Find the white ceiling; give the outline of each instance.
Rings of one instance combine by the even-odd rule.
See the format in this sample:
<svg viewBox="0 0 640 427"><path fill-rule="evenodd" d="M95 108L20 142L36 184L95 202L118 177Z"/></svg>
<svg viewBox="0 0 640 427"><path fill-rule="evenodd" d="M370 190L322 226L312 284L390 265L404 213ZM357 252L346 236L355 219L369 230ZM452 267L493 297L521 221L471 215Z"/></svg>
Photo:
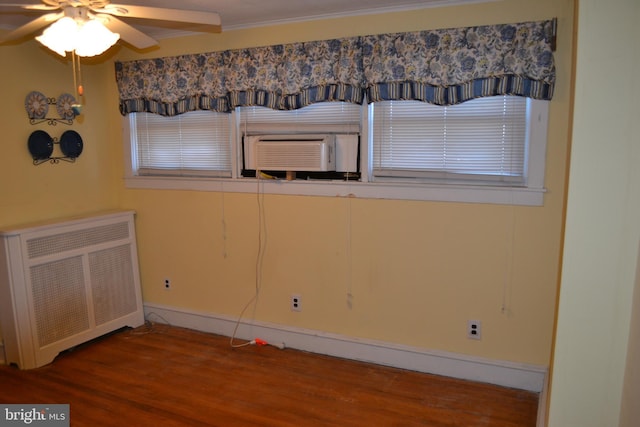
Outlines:
<svg viewBox="0 0 640 427"><path fill-rule="evenodd" d="M485 2L494 0L126 0L122 2L115 0L111 4L125 4L141 6L216 12L222 17L222 31L233 29L252 27L287 22L304 21L331 17L377 13L406 10L412 10L429 7L438 7L469 3ZM150 36L158 39L185 34L186 27L158 21L131 19L124 20ZM0 28L10 30L24 24L46 12L23 11L16 7L0 7ZM0 5L17 4L39 4L39 0L0 0Z"/></svg>

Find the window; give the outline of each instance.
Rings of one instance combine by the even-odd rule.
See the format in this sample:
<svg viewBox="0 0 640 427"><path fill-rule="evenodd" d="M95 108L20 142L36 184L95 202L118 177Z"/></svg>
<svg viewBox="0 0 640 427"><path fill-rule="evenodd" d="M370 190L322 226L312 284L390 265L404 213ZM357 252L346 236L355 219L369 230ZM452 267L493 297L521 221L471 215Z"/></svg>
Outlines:
<svg viewBox="0 0 640 427"><path fill-rule="evenodd" d="M386 101L363 106L338 102L317 103L299 110L277 111L262 107L242 107L230 114L201 111L188 113L171 118L142 113L131 114L125 120L131 153L126 160L131 162L127 182L128 187L187 189L211 191L256 192L256 178L244 169L244 138L249 135L310 133L357 134L359 139L355 155L359 173L344 180L334 173L321 176L299 175L297 179L283 183L276 180L260 180L260 190L268 193L335 196L352 194L357 197L537 205L543 203L548 101L536 101L526 98L505 96L478 99L454 106L444 107L413 101Z"/></svg>
<svg viewBox="0 0 640 427"><path fill-rule="evenodd" d="M230 177L232 168L230 136L230 115L205 111L195 111L172 117L166 117L149 113L133 113L128 115L130 122L132 163L135 167L133 172L138 175L157 175Z"/></svg>
<svg viewBox="0 0 640 427"><path fill-rule="evenodd" d="M422 178L435 181L503 183L511 185L524 185L526 177L525 159L526 147L527 100L521 97L501 96L474 100L453 106L439 106L416 101L387 101L371 104L373 150L372 155L373 177Z"/></svg>

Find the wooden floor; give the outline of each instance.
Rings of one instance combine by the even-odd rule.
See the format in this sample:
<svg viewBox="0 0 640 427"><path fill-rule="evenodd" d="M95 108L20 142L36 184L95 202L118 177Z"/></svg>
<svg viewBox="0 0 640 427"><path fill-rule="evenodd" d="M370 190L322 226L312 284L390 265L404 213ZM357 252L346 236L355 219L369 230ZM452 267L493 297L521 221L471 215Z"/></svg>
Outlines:
<svg viewBox="0 0 640 427"><path fill-rule="evenodd" d="M306 353L293 350L254 346L231 349L228 338L162 325L124 330L79 347L58 357L52 364L35 370L21 371L14 367L0 366L0 404L19 403L70 404L71 426L359 426L493 426L535 426L538 394Z"/></svg>

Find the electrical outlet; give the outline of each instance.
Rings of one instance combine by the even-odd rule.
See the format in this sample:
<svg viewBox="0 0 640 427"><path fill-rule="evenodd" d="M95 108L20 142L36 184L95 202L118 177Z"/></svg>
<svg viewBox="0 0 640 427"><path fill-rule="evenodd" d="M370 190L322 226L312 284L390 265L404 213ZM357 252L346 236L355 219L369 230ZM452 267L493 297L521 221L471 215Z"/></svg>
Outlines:
<svg viewBox="0 0 640 427"><path fill-rule="evenodd" d="M293 311L297 311L298 312L302 311L301 300L301 296L296 294L292 295L291 296L290 303L292 312Z"/></svg>
<svg viewBox="0 0 640 427"><path fill-rule="evenodd" d="M470 339L480 340L481 338L482 333L481 328L481 322L478 320L468 320L467 325L467 337Z"/></svg>
<svg viewBox="0 0 640 427"><path fill-rule="evenodd" d="M164 288L165 290L169 290L171 288L171 284L170 279L166 278L164 280Z"/></svg>

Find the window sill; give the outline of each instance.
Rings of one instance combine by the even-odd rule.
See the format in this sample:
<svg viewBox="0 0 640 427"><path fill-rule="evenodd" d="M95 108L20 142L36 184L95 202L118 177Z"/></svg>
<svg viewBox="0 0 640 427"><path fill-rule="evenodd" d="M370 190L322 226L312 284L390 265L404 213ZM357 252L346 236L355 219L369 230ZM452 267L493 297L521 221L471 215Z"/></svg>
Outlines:
<svg viewBox="0 0 640 427"><path fill-rule="evenodd" d="M387 182L366 183L354 181L348 181L258 180L249 178L237 179L217 179L174 177L158 177L137 176L125 178L125 186L130 189L151 189L249 193L336 197L352 197L370 199L385 199L477 203L531 206L543 206L545 188L530 188L470 185L452 185L392 183Z"/></svg>

